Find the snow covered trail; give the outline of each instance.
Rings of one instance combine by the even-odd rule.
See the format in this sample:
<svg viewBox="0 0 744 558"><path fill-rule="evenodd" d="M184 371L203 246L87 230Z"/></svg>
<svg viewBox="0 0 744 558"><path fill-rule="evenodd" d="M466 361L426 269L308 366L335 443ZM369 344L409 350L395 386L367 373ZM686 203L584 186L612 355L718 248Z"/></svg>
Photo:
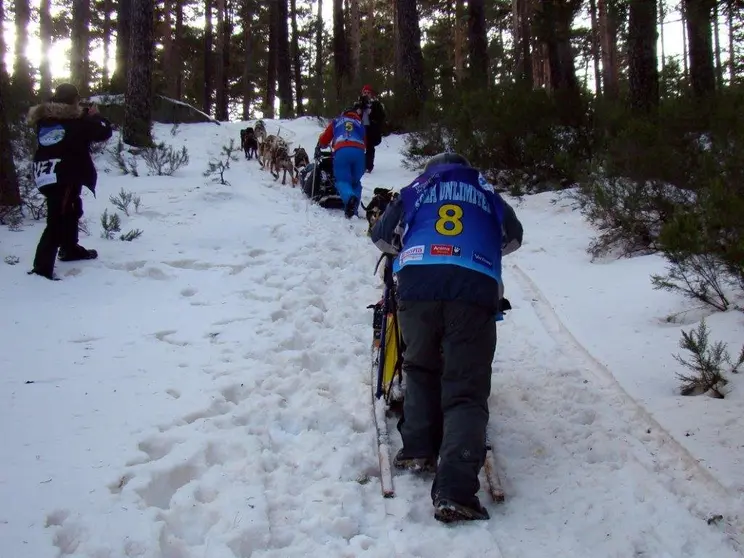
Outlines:
<svg viewBox="0 0 744 558"><path fill-rule="evenodd" d="M288 247L278 253L256 253L239 275L247 288L239 293L212 293L229 305L245 298L245 312L228 319L160 334L163 342L176 344L182 359L208 376L199 406L141 439L138 453L109 485L113 500L108 510L60 510L47 518L62 557L142 556L147 558L338 556L493 556L499 547L504 557L584 556L725 557L738 555L721 529L705 520L727 509L709 484L684 470L668 466L674 456L622 408L615 392L586 377L586 362L546 324L531 302L536 296L516 273L510 273L509 296L515 308L501 328L492 395L492 430L509 497L503 506L490 506L493 518L488 522L446 528L432 518L428 482L409 475L396 476L396 499L381 499L367 385L370 326L366 305L379 295L378 280L370 274L375 255L363 234L363 222L349 223L312 207L305 215L302 201L290 191L276 191L272 196L289 196L298 219L279 212L267 235Z"/></svg>
<svg viewBox="0 0 744 558"><path fill-rule="evenodd" d="M492 517L488 522L447 526L433 520L428 481L409 475L395 476L396 498L381 498L369 383L371 312L366 306L379 300L381 285L373 270L378 254L365 235L366 223L309 205L299 190L277 183L251 161L235 163L230 186L199 185L200 179L107 177L141 193L146 208L131 221L146 231L141 241L114 244L98 261L60 265L64 280L45 290L24 275L0 299L14 323L6 342L19 347L41 331L52 341L34 352L4 351L2 424L18 430L7 432L0 493L0 547L14 558L70 558L421 557L568 558L735 558L741 529L735 502L623 393L572 338L528 276L506 259L506 289L514 309L500 325L491 399L491 433L508 497L503 505L488 504ZM411 174L399 169L397 156L380 151L374 173L364 178L365 187L400 185ZM240 127L183 127L190 145L221 144ZM317 126L296 126L294 138L306 147L318 133ZM192 166L205 155L195 148Z"/></svg>
<svg viewBox="0 0 744 558"><path fill-rule="evenodd" d="M391 547L388 556L494 556L496 547L503 557L585 556L622 557L672 557L739 556L741 523L734 515L736 506L706 470L694 463L671 437L639 412L635 402L624 399L618 388L593 376L592 363L547 314L550 308L533 285L514 265L507 265L509 281L508 295L514 307L500 327L491 398L491 431L507 494L506 503L494 506L481 490L480 498L491 509L491 522L449 528L445 531L431 519L430 480L407 474L395 475L396 499L383 501L388 515L400 518L400 533L388 532ZM393 425L389 424L396 448L400 446ZM411 538L411 530L421 534Z"/></svg>

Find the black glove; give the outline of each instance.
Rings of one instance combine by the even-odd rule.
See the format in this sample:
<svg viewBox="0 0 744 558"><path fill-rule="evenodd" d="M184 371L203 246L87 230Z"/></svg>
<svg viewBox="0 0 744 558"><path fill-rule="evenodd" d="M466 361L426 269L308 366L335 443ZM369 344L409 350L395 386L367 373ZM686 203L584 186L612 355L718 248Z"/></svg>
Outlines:
<svg viewBox="0 0 744 558"><path fill-rule="evenodd" d="M501 312L505 312L513 309L512 308L512 307L509 300L505 298L500 299L499 310Z"/></svg>
<svg viewBox="0 0 744 558"><path fill-rule="evenodd" d="M321 158L321 148L319 144L316 144L314 153L314 157L316 160Z"/></svg>

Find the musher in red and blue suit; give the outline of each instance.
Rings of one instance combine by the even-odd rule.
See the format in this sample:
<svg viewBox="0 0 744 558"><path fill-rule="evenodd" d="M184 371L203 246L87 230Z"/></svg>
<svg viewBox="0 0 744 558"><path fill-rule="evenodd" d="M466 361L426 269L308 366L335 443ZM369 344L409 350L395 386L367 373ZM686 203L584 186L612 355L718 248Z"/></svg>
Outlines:
<svg viewBox="0 0 744 558"><path fill-rule="evenodd" d="M395 467L416 470L437 469L431 492L435 518L441 521L488 519L489 515L476 496L479 489L478 474L484 463L491 383L491 367L496 345L496 321L503 293L501 258L522 246L523 228L514 211L464 157L454 153L444 153L431 158L421 175L400 191L400 196L390 203L371 231L371 239L382 252L397 255L392 268L398 279L399 321L405 347L403 368L406 378L403 418L399 424L404 446L393 459Z"/></svg>
<svg viewBox="0 0 744 558"><path fill-rule="evenodd" d="M332 120L321 134L318 141L318 146L325 147L332 144L334 150L333 167L336 188L343 201L346 217L350 218L357 214L361 200L362 190L361 179L365 172L365 129L361 121L361 107L357 106L346 110L338 117Z"/></svg>

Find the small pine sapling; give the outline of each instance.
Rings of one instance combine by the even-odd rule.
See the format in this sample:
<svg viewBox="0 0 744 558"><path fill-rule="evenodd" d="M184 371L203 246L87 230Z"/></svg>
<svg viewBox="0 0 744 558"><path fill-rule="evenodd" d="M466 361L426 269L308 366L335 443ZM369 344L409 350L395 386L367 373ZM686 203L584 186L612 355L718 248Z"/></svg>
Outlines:
<svg viewBox="0 0 744 558"><path fill-rule="evenodd" d="M726 311L730 305L730 301L726 295L724 287L727 271L724 263L711 254L696 254L680 256L668 254L669 263L666 275L652 275L651 280L654 289L661 289L673 292L678 292L691 299L698 300L721 311Z"/></svg>
<svg viewBox="0 0 744 558"><path fill-rule="evenodd" d="M117 143L111 151L112 158L119 169L124 175L131 175L135 177L139 177L136 155L128 152L122 139L120 138Z"/></svg>
<svg viewBox="0 0 744 558"><path fill-rule="evenodd" d="M681 382L680 391L681 395L696 395L708 393L717 398L724 398L725 394L724 387L729 383L724 374L724 367L730 368L725 372L738 373L739 369L744 363L744 346L736 362L732 361L727 349L726 343L719 341L711 345L709 339L709 330L704 320L702 320L696 330L682 331L682 338L679 343L679 347L689 352L691 356L688 360L679 355L674 355L675 359L692 373L677 375Z"/></svg>
<svg viewBox="0 0 744 558"><path fill-rule="evenodd" d="M134 229L125 233L120 236L120 240L130 242L135 239L140 237L144 232L140 229Z"/></svg>
<svg viewBox="0 0 744 558"><path fill-rule="evenodd" d="M0 207L0 224L7 225L9 230L15 232L20 231L23 223L23 217L22 208L13 206L9 207Z"/></svg>
<svg viewBox="0 0 744 558"><path fill-rule="evenodd" d="M123 212L126 216L130 216L129 209L130 204L134 204L136 212L137 211L141 203L140 197L135 195L131 192L125 190L121 188L117 196L110 196L109 200L115 207Z"/></svg>
<svg viewBox="0 0 744 558"><path fill-rule="evenodd" d="M221 152L221 157L217 158L211 158L208 163L208 168L202 175L206 177L213 176L212 181L220 183L222 185L231 185L224 177L225 172L230 169L230 163L238 160L237 152L238 148L236 147L234 139L231 139L229 144L222 147Z"/></svg>
<svg viewBox="0 0 744 558"><path fill-rule="evenodd" d="M149 175L166 176L171 176L180 168L188 164L189 160L188 151L184 145L179 151L170 146L166 146L163 141L155 146L143 149L142 156L147 166L150 171Z"/></svg>
<svg viewBox="0 0 744 558"><path fill-rule="evenodd" d="M78 231L83 233L87 236L90 236L89 224L89 220L86 218L87 219L82 219L78 221Z"/></svg>
<svg viewBox="0 0 744 558"><path fill-rule="evenodd" d="M101 216L101 224L103 229L102 238L109 239L113 239L114 233L121 232L121 221L117 212L109 216L107 208Z"/></svg>

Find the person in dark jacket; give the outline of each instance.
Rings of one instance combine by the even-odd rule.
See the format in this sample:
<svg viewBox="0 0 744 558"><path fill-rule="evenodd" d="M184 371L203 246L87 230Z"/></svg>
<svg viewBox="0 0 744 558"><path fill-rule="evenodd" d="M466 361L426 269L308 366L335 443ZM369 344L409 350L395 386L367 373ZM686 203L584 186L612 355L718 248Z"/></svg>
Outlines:
<svg viewBox="0 0 744 558"><path fill-rule="evenodd" d="M362 110L362 122L365 128L367 140L365 155L365 168L367 173L371 173L374 167L375 149L381 142L382 134L382 128L384 124L386 116L384 106L375 96L373 89L370 85L366 85L362 88L360 98L358 103Z"/></svg>
<svg viewBox="0 0 744 558"><path fill-rule="evenodd" d="M33 170L37 188L46 197L47 211L47 222L38 244L31 273L55 280L53 269L58 250L60 261L95 259L98 253L94 250L89 250L79 245L78 223L83 214L82 191L83 185L95 192L97 174L90 152L91 143L108 140L113 134L110 122L98 114L95 106L82 108L77 88L71 84L61 84L49 101L30 108L27 123L36 128L37 146L33 161Z"/></svg>
<svg viewBox="0 0 744 558"><path fill-rule="evenodd" d="M501 258L522 246L523 228L514 211L463 156L445 152L432 158L421 175L400 191L399 197L390 203L371 231L371 239L382 252L396 256L393 267L398 283L399 322L405 347L403 367L406 377L403 418L399 426L404 446L394 458L394 467L416 470L437 470L431 491L435 518L444 521L489 519L476 494L479 489L478 474L484 463L486 450L486 431L489 418L488 400L491 387L491 367L496 345L496 321L501 309L503 290Z"/></svg>

